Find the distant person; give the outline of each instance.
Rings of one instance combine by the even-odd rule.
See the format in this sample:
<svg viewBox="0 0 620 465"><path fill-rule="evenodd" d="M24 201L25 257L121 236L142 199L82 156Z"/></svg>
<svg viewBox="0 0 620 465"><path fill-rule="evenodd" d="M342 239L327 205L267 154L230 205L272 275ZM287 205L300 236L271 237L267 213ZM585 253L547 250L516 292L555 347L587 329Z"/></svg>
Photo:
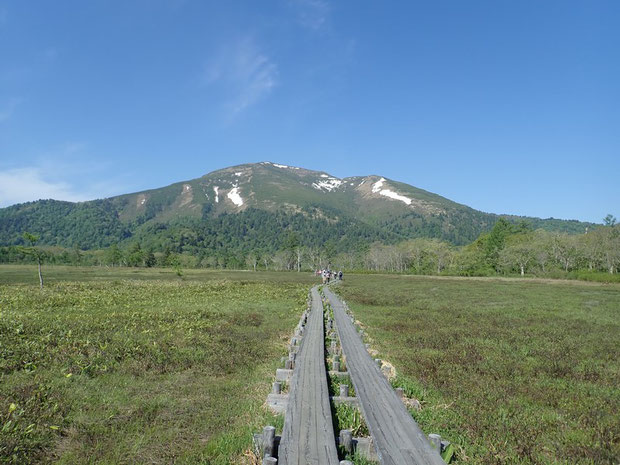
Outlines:
<svg viewBox="0 0 620 465"><path fill-rule="evenodd" d="M341 282L343 279L343 272L340 270L338 274L338 277Z"/></svg>

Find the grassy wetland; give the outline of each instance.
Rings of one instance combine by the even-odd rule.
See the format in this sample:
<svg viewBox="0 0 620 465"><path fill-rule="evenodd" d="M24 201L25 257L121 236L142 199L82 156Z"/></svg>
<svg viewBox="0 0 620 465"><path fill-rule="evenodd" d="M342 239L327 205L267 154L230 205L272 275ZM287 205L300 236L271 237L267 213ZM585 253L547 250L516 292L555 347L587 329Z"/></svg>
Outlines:
<svg viewBox="0 0 620 465"><path fill-rule="evenodd" d="M363 324L380 356L394 364L398 374L393 384L404 388L406 393L422 402L422 409L411 412L426 433L435 432L456 444L458 462L482 464L572 464L617 463L620 458L620 420L618 416L620 401L620 286L555 281L515 280L364 275L351 277L340 287L339 292Z"/></svg>
<svg viewBox="0 0 620 465"><path fill-rule="evenodd" d="M250 464L251 433L270 423L281 426L281 421L262 408L288 339L305 306L308 289L316 280L307 273L184 271L181 276L171 270L45 267L45 289L39 290L35 266L0 266L0 463L121 464L125 463ZM494 464L523 463L573 464L617 463L620 456L619 385L620 286L575 282L471 278L436 278L392 275L351 275L337 288L363 325L379 355L394 365L399 375L393 382L422 403L422 409L411 412L426 433L436 432L456 445L458 463Z"/></svg>
<svg viewBox="0 0 620 465"><path fill-rule="evenodd" d="M246 453L251 443L251 431L259 431L265 424L282 422L262 409L281 356L285 353L286 341L304 308L311 277L287 273L185 272L183 278L168 270L109 270L93 268L47 268L45 289L39 291L34 267L0 267L0 463L38 463L128 463L251 463Z"/></svg>

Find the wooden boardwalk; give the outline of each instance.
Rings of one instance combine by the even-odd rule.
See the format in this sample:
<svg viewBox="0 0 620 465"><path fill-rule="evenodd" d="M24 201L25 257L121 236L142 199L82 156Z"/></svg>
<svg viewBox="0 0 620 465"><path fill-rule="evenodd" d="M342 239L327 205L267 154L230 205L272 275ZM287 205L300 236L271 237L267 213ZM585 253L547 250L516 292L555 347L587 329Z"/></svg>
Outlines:
<svg viewBox="0 0 620 465"><path fill-rule="evenodd" d="M381 465L445 465L438 452L433 448L387 380L383 375L375 362L369 355L350 318L346 313L341 302L326 285L324 292L332 306L342 349L346 359L347 368L359 400L361 409L369 428Z"/></svg>
<svg viewBox="0 0 620 465"><path fill-rule="evenodd" d="M289 399L285 415L284 427L280 443L278 463L282 465L339 465L331 413L325 363L323 315L323 306L316 287L311 289L312 307L297 356L289 390Z"/></svg>

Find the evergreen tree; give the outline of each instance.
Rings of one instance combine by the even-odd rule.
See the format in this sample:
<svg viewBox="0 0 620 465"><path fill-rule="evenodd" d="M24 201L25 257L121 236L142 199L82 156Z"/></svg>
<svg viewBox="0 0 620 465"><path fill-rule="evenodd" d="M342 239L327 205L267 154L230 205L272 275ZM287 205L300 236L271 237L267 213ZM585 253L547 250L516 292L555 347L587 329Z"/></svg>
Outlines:
<svg viewBox="0 0 620 465"><path fill-rule="evenodd" d="M499 218L486 238L484 249L485 253L485 260L487 265L497 271L499 270L499 254L505 245L506 237L514 231L513 225L504 218Z"/></svg>
<svg viewBox="0 0 620 465"><path fill-rule="evenodd" d="M135 242L131 247L128 253L127 260L128 266L135 266L133 267L141 266L144 262L145 256L145 252L143 251L139 242Z"/></svg>
<svg viewBox="0 0 620 465"><path fill-rule="evenodd" d="M106 262L113 266L118 265L120 267L123 255L122 252L116 243L113 243L106 251L105 258Z"/></svg>
<svg viewBox="0 0 620 465"><path fill-rule="evenodd" d="M146 267L152 267L156 265L156 258L151 248L145 253L144 263Z"/></svg>

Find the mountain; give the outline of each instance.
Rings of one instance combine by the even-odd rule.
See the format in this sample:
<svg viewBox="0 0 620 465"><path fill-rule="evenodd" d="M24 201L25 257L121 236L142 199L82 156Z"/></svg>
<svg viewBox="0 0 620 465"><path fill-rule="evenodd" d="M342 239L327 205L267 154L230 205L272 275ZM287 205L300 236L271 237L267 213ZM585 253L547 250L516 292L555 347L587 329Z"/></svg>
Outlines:
<svg viewBox="0 0 620 465"><path fill-rule="evenodd" d="M165 249L194 253L203 248L241 250L263 249L276 250L288 240L291 231L303 245L320 247L327 244L335 250L350 250L375 241L391 243L417 237L437 238L459 245L469 243L491 228L499 216L478 211L421 189L376 175L340 179L327 173L269 162L235 166L215 171L198 178L155 189L103 199L76 203L53 200L43 200L15 205L0 210L0 245L13 245L21 243L24 230L40 235L40 244L89 249L106 247L112 244L136 241L156 250ZM570 232L582 232L591 224L572 221L504 216L513 222L526 221L541 228Z"/></svg>

